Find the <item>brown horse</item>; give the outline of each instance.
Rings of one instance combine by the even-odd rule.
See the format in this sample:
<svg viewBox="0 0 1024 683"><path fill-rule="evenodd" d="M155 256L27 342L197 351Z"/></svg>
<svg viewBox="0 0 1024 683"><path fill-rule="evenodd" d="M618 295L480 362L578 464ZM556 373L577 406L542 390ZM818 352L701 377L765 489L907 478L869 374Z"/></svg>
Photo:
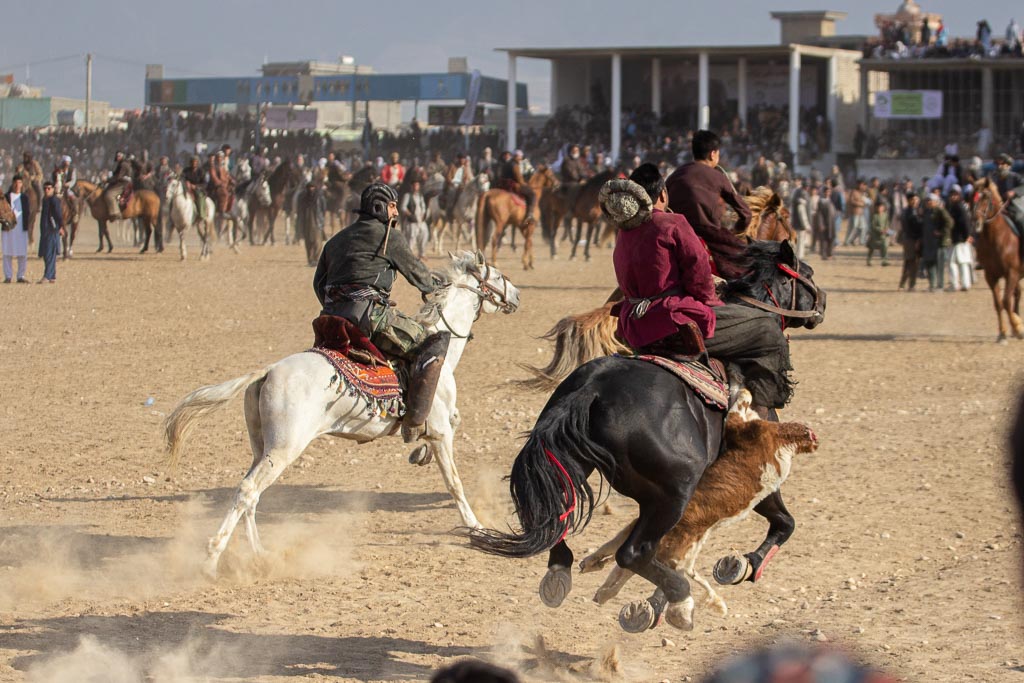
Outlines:
<svg viewBox="0 0 1024 683"><path fill-rule="evenodd" d="M1004 213L1004 202L994 184L988 179L982 179L975 185L976 195L973 210L975 223L978 227L978 234L975 243L978 261L982 266L986 281L991 291L998 320L999 333L997 341L1006 344L1008 331L1004 319L1004 312L1016 338L1024 338L1024 325L1018 313L1021 295L1022 259L1021 239L1012 230Z"/></svg>
<svg viewBox="0 0 1024 683"><path fill-rule="evenodd" d="M62 236L63 248L63 259L66 260L73 256L73 245L77 232L80 216L80 200L73 195L69 197L67 193L61 192L61 203L63 226L65 229Z"/></svg>
<svg viewBox="0 0 1024 683"><path fill-rule="evenodd" d="M584 254L585 260L590 261L590 248L604 218L598 202L598 196L601 189L607 181L618 177L618 171L606 171L592 177L581 187L571 212L577 223L570 254L570 260L575 259L577 248L582 237L583 225L587 226Z"/></svg>
<svg viewBox="0 0 1024 683"><path fill-rule="evenodd" d="M157 224L161 207L160 197L153 191L141 189L134 191L122 212L122 219L141 218L146 235L146 243L140 251L142 253L148 252L148 238ZM106 188L84 181L79 181L77 184L84 202L89 206L91 214L98 224L99 228L99 247L96 252L102 251L103 238L106 236L108 247L108 253L112 252L112 244L107 224L109 220L106 202L102 194Z"/></svg>
<svg viewBox="0 0 1024 683"><path fill-rule="evenodd" d="M525 270L533 269L533 235L538 217L536 205L530 221L526 223L526 205L524 200L514 193L501 189L491 189L481 196L478 203L475 229L477 249L482 251L486 248L489 223L493 221L494 227L491 237L491 257L489 262L492 266L497 264L497 252L505 231L509 225L518 226L524 237L523 254L521 260ZM536 192L543 187L544 179L539 177L537 181L531 178L530 184Z"/></svg>
<svg viewBox="0 0 1024 683"><path fill-rule="evenodd" d="M622 296L617 288L603 306L585 313L567 316L558 321L542 338L554 343L554 354L548 365L543 368L521 365L534 376L521 383L532 388L546 390L552 389L580 365L601 356L617 354L629 354L633 351L618 338L618 319L610 314L612 306ZM758 187L747 198L752 214L752 218L746 230L736 234L759 240L774 241L788 241L795 234L789 222L789 214L778 195L766 187Z"/></svg>

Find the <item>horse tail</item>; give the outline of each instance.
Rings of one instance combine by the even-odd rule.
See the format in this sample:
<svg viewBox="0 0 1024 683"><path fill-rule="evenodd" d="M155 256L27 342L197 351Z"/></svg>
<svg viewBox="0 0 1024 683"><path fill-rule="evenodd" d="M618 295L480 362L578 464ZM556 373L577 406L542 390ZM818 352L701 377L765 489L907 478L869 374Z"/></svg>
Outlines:
<svg viewBox="0 0 1024 683"><path fill-rule="evenodd" d="M617 338L617 319L610 314L613 301L589 312L563 318L541 337L554 343L554 353L546 367L539 368L526 364L518 364L534 376L516 382L529 389L551 391L578 367L601 356L632 353L631 349Z"/></svg>
<svg viewBox="0 0 1024 683"><path fill-rule="evenodd" d="M170 468L176 468L179 461L184 440L189 436L199 419L219 408L235 397L254 382L262 381L270 370L269 366L262 369L217 385L200 387L184 397L165 419L163 424L165 443Z"/></svg>
<svg viewBox="0 0 1024 683"><path fill-rule="evenodd" d="M596 395L592 390L581 388L564 395L548 404L513 464L510 477L510 490L522 530L505 532L488 529L474 529L467 532L472 547L485 553L518 558L529 557L550 549L563 540L570 531L574 533L583 531L591 520L597 496L587 480L587 475L595 469L601 474L601 485L614 474L616 463L613 454L591 438L590 413Z"/></svg>

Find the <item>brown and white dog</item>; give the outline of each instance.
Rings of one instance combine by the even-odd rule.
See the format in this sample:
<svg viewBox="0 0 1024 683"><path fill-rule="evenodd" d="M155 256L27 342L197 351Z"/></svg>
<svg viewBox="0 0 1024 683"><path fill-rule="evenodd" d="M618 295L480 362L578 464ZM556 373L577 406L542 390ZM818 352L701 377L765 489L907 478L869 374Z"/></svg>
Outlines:
<svg viewBox="0 0 1024 683"><path fill-rule="evenodd" d="M813 431L801 424L761 421L751 407L751 395L744 389L726 419L727 449L705 472L680 521L659 543L658 558L700 585L707 593L706 604L723 615L727 613L726 603L694 568L699 553L712 532L746 518L754 507L779 488L790 474L793 456L797 453L808 453L817 450L818 443ZM611 559L632 530L635 520L612 539L580 562L581 573L599 570ZM616 565L594 597L595 602L602 604L615 597L633 574Z"/></svg>

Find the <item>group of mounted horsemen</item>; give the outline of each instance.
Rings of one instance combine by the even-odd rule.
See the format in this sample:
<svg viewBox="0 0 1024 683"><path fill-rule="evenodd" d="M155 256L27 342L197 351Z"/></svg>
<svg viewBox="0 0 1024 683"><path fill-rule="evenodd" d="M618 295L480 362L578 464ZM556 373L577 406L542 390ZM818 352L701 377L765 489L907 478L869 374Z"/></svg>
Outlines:
<svg viewBox="0 0 1024 683"><path fill-rule="evenodd" d="M795 453L815 450L816 438L805 426L773 423L774 411L788 403L792 390L786 325L813 328L823 320L826 294L813 283L813 271L795 257L782 204L755 195L753 213L717 167L718 137L706 130L694 137L696 161L666 181L654 165L642 165L627 178L602 179L597 210L618 229L614 262L619 288L606 306L562 328L553 367L537 373L556 388L513 466L510 488L523 532L504 533L483 529L468 504L452 458L453 432L459 421L453 371L469 341L471 324L483 312L514 312L520 303L518 289L482 255L454 257L446 272L430 273L397 229L398 190L376 181L361 192L357 221L325 244L312 284L322 310L314 325L318 347L359 352L349 356L373 364L382 357L402 364L406 378L405 415L378 410L369 396L361 398L343 367L314 352L299 353L246 376L192 392L169 415L164 427L173 456L192 421L243 391L254 460L217 535L210 541L207 568L213 574L236 524L243 518L255 554L263 553L254 524L260 495L317 435L328 434L364 441L398 432L416 448L409 459L419 465L436 458L474 547L494 554L523 557L549 550L549 570L541 585L541 597L548 606L558 606L570 589L572 556L564 538L585 528L597 498L586 478L596 470L612 488L640 503L639 518L584 565L594 570L613 554L619 567L605 600L634 572L657 585L657 595L622 612L622 626L635 631L653 627L663 616L680 629L692 627L693 603L685 573L715 594L693 567L696 547L683 539L659 547L661 539L684 525L703 526L701 538L717 523L754 509L771 523L765 542L751 554L719 560L714 576L721 584L755 580L794 528L779 491ZM389 299L399 273L421 292L427 305L417 317L399 313ZM714 478L724 467L738 468L748 480L739 492L720 486L704 491L697 484ZM723 202L739 214L733 230L721 226ZM700 498L704 521L695 525L687 516ZM770 453L756 462L751 455L768 445ZM777 241L751 239L767 229Z"/></svg>

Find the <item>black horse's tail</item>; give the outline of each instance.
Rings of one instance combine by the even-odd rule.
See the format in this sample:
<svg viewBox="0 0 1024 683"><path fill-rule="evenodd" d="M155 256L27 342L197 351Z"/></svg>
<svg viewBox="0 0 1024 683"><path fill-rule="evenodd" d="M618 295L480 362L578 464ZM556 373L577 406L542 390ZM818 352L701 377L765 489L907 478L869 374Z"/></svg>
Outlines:
<svg viewBox="0 0 1024 683"><path fill-rule="evenodd" d="M614 474L616 462L611 452L592 439L590 425L591 406L595 398L593 391L580 389L556 399L546 407L513 464L510 479L510 491L522 529L519 533L512 530L508 533L486 529L469 531L469 539L473 547L484 552L509 557L529 557L550 549L565 537L569 531L582 531L590 521L595 503L595 494L586 477L596 468L600 474L603 482Z"/></svg>

